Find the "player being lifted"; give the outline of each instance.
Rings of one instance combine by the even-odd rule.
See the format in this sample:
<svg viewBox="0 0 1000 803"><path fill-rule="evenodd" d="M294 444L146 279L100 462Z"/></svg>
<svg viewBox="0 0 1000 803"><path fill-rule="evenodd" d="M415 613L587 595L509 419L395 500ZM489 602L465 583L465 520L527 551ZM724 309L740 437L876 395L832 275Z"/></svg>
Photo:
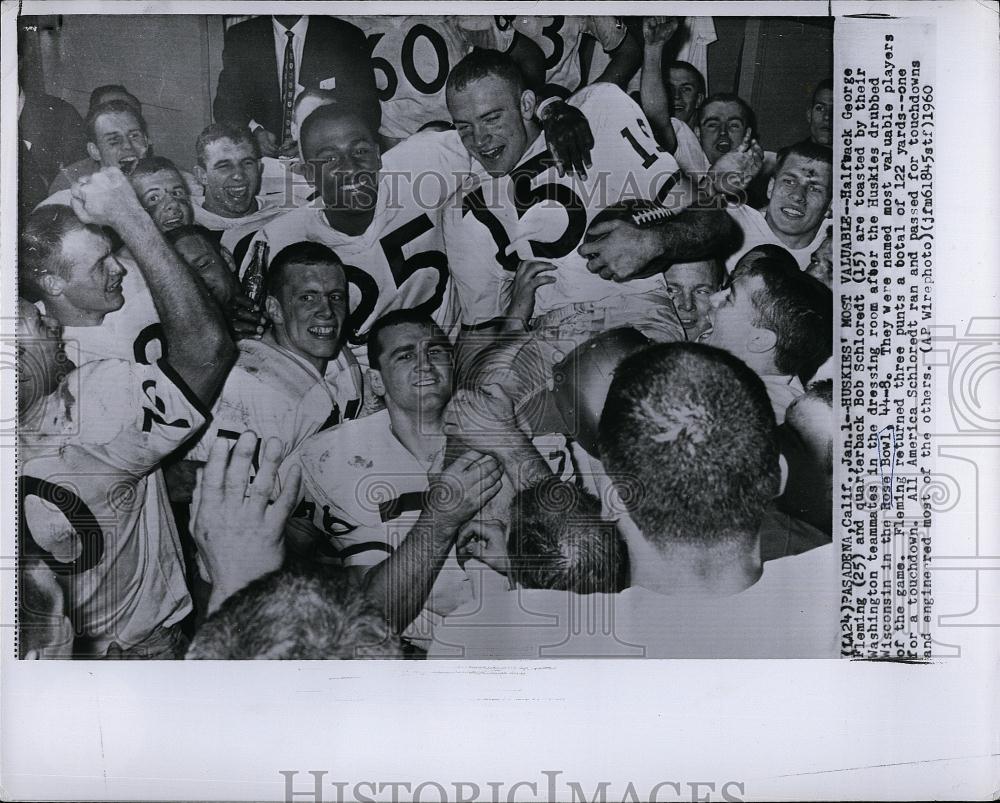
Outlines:
<svg viewBox="0 0 1000 803"><path fill-rule="evenodd" d="M294 242L315 241L330 247L342 261L350 292L348 341L363 364L366 354L359 348L372 322L392 309L413 308L430 315L448 333L458 321L458 313L450 292L448 261L444 251L443 213L448 200L472 173L473 163L455 131L418 133L388 151L383 159L373 126L352 110L325 104L309 114L300 128L300 144L309 180L322 198L322 206L298 208L269 222L256 236L268 242L273 255ZM589 151L587 123L580 113L561 104L563 110L546 115L546 137L559 142L567 164L583 164L578 150Z"/></svg>
<svg viewBox="0 0 1000 803"><path fill-rule="evenodd" d="M508 52L529 78L529 83L542 83L542 54L537 46L510 26L499 27L492 16L375 15L352 17L351 21L365 32L370 48L382 109L381 138L387 149L432 123L450 123L445 98L445 83L451 68L474 47L492 48Z"/></svg>
<svg viewBox="0 0 1000 803"><path fill-rule="evenodd" d="M632 325L658 340L684 339L683 329L665 295L661 273L670 263L698 260L725 251L735 231L723 210L710 208L703 200L715 195L715 185L744 180L759 167L760 149L747 140L699 186L681 174L671 154L659 151L640 108L616 86L604 83L585 88L570 99L588 118L594 135L593 164L586 175L559 176L534 119L535 95L524 87L516 66L503 53L475 50L455 67L448 79L448 104L463 144L489 175L448 211L446 231L448 254L466 325L542 329L549 335L579 343L591 335L616 326ZM653 218L665 221L642 229L626 214L615 216L621 202L631 199L653 201Z"/></svg>

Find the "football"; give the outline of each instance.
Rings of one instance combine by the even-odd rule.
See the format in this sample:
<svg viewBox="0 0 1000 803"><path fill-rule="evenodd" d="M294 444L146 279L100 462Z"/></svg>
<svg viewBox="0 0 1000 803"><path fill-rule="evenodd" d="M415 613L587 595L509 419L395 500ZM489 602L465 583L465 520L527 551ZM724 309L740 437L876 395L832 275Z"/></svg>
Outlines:
<svg viewBox="0 0 1000 803"><path fill-rule="evenodd" d="M657 202L643 199L629 199L609 206L599 212L592 220L584 237L584 242L592 242L602 238L591 235L590 230L596 224L614 220L623 220L641 228L645 228L660 224L674 215L673 211L661 205Z"/></svg>

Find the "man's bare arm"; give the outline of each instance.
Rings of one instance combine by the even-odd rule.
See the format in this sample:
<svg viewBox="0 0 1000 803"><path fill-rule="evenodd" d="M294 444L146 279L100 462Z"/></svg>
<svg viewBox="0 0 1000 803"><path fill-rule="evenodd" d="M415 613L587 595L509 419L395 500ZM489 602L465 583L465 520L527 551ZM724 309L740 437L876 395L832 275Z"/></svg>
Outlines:
<svg viewBox="0 0 1000 803"><path fill-rule="evenodd" d="M147 213L142 209L129 182L118 168L105 168L74 185L72 207L83 222L110 226L116 231L135 259L149 288L164 332L171 366L204 404L210 404L229 371L237 351L228 334L223 314L203 284L197 281L190 269L165 240Z"/></svg>
<svg viewBox="0 0 1000 803"><path fill-rule="evenodd" d="M388 621L397 632L401 632L421 612L462 525L499 491L502 472L500 464L492 457L467 451L440 474L432 477L427 494L427 506L396 550L385 560L368 570L364 579L366 589L373 602L384 611Z"/></svg>

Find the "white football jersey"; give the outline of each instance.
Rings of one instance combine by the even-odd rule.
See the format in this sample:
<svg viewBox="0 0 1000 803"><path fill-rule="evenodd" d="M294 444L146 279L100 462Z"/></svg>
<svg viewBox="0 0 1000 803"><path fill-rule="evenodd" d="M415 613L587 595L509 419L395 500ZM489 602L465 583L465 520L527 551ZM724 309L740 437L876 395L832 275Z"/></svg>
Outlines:
<svg viewBox="0 0 1000 803"><path fill-rule="evenodd" d="M471 159L455 131L418 133L385 153L379 179L377 207L372 225L362 234L354 237L330 227L322 208L299 208L278 217L261 229L256 238L267 241L271 260L289 244L305 241L321 242L331 248L344 264L350 292L349 344L359 346L372 323L385 312L400 308L420 308L432 315L447 333L453 328L458 315L449 280L449 265L445 254L442 218L445 204L471 172ZM242 275L253 252L252 242L240 270Z"/></svg>
<svg viewBox="0 0 1000 803"><path fill-rule="evenodd" d="M122 360L94 360L71 372L20 430L21 495L26 525L34 541L53 558L49 563L65 580L68 614L85 641L83 654L101 657L112 641L124 648L142 642L157 626L177 624L191 609L179 540L158 464L203 426L206 418L197 399L191 396L166 363L144 365Z"/></svg>
<svg viewBox="0 0 1000 803"><path fill-rule="evenodd" d="M576 252L592 220L607 207L629 199L660 200L679 178L678 164L669 153L659 150L641 108L615 85L602 83L583 89L569 100L586 114L595 138L591 167L585 180L573 175L559 177L542 134L537 137L511 174L499 178L479 177L479 187L465 191L461 204L449 204L446 214L446 247L465 325L476 325L504 313L510 298L514 274L521 260L531 259L555 263L555 282L536 291L535 316L579 302L601 302L605 307L618 297L663 289L659 275L616 284L588 271L587 261Z"/></svg>
<svg viewBox="0 0 1000 803"><path fill-rule="evenodd" d="M244 339L239 342L239 355L212 410L212 424L187 455L191 460L206 461L216 439L220 437L234 441L245 431L253 431L261 439L278 437L283 444L282 460L308 437L323 429L356 417L362 408L362 376L356 362L343 352L329 364L325 376L321 376L313 365L273 342Z"/></svg>
<svg viewBox="0 0 1000 803"><path fill-rule="evenodd" d="M195 222L218 234L220 244L228 250L234 257L236 264L240 264L253 237L266 223L295 206L284 207L274 200L258 198L258 206L257 210L239 218L229 218L221 216L204 209L201 200L193 201L194 217Z"/></svg>
<svg viewBox="0 0 1000 803"><path fill-rule="evenodd" d="M579 53L583 36L590 35L596 39L606 53L620 46L628 31L620 18L612 16L523 16L497 17L498 25L505 30L509 27L530 39L542 49L546 74L546 83L562 87L569 93L577 91L581 86L581 73Z"/></svg>
<svg viewBox="0 0 1000 803"><path fill-rule="evenodd" d="M430 15L380 15L349 18L351 22L361 28L368 38L382 111L381 134L399 140L417 132L423 125L435 121L451 122L445 99L445 85L450 70L475 46L506 51L512 42L513 31L500 31L490 17L473 17Z"/></svg>
<svg viewBox="0 0 1000 803"><path fill-rule="evenodd" d="M387 409L322 432L307 440L281 467L281 476L285 477L293 464L302 467L301 501L294 515L308 519L328 538L329 552L338 555L344 566L373 566L385 560L407 536L425 507L429 473L441 470L443 454L428 466L417 460L393 434ZM428 638L436 615L444 615L471 598L470 579L459 565L454 546L437 577L422 615L403 634L418 642ZM572 463L563 437L547 436L534 441L554 472L565 478L572 474Z"/></svg>

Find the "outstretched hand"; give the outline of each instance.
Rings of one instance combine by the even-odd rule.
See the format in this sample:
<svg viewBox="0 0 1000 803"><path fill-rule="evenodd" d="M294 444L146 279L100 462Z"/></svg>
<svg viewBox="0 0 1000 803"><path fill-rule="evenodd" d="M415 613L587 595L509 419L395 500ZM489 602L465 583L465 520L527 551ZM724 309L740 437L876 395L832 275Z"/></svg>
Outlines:
<svg viewBox="0 0 1000 803"><path fill-rule="evenodd" d="M722 194L736 194L744 190L759 172L764 162L764 150L754 138L752 128L748 128L738 147L722 155L711 168L712 184L716 191Z"/></svg>
<svg viewBox="0 0 1000 803"><path fill-rule="evenodd" d="M283 452L281 440L272 437L261 445L259 452L259 469L251 481L251 467L258 437L252 432L243 432L230 453L228 439L217 437L204 468L197 500L197 513L191 532L213 584L210 610L214 610L225 598L259 577L281 567L285 552L283 533L284 525L298 499L301 476L300 468L295 465L287 475L284 486L273 501L278 467Z"/></svg>

